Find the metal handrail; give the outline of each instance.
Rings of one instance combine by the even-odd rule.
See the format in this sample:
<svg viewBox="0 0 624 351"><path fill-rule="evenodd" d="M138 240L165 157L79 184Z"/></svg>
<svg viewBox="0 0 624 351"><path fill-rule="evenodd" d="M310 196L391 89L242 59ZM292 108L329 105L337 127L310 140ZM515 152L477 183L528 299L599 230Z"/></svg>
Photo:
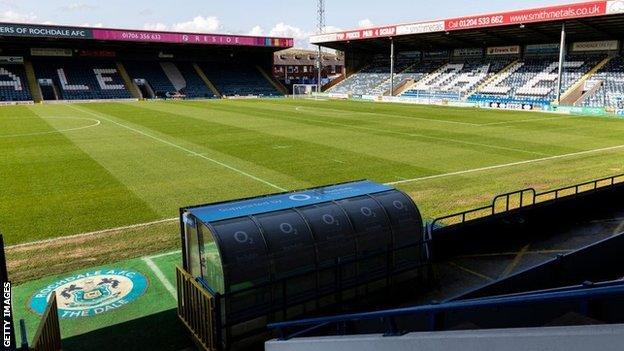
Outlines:
<svg viewBox="0 0 624 351"><path fill-rule="evenodd" d="M438 218L432 221L429 227L429 232L432 233L441 222L454 218L460 218L459 223L453 223L456 225L493 215L506 213L512 210L516 210L544 202L557 200L561 198L597 190L597 189L615 185L624 182L624 174L620 174L614 176L602 178L552 190L539 193L533 188L528 188L508 193L495 196L490 205L485 206L453 214ZM516 207L512 207L510 204L511 197L520 195L520 204ZM506 204L504 210L497 212L496 209L497 204L500 199L504 199ZM525 195L527 192L532 194L532 201L524 203ZM470 215L484 212L488 214L485 216L477 216L471 219Z"/></svg>
<svg viewBox="0 0 624 351"><path fill-rule="evenodd" d="M33 344L30 348L31 351L61 351L61 336L58 309L56 293L53 293L51 296L40 323L33 339Z"/></svg>
<svg viewBox="0 0 624 351"><path fill-rule="evenodd" d="M268 329L276 329L281 335L280 340L289 340L293 335L284 335L284 328L303 327L325 324L323 325L370 320L379 320L390 321L397 317L404 316L424 315L433 318L440 313L491 307L500 307L524 305L533 303L564 302L574 301L583 302L594 299L624 295L624 280L621 284L601 286L586 285L584 289L578 289L567 291L556 291L524 294L526 295L499 296L476 300L452 302L378 311L361 313L356 313L327 317L312 318L295 321L272 323L268 325ZM300 331L295 335L301 335Z"/></svg>
<svg viewBox="0 0 624 351"><path fill-rule="evenodd" d="M572 291L581 289L616 286L624 285L624 279L620 279L616 280L607 281L599 282L594 282L588 281L581 284L569 286L546 289L513 293L503 295L499 295L499 297L525 296L528 295L544 293L555 292L559 292ZM466 302L469 301L477 301L486 300L491 298L491 296L480 297L467 299L460 300ZM449 299L448 302L453 301L453 299Z"/></svg>

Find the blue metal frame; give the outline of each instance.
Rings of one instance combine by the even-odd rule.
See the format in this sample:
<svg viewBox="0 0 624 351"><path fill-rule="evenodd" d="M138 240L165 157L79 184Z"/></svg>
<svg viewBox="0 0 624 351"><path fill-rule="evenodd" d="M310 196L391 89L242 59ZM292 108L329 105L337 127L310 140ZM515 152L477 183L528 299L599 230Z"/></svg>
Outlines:
<svg viewBox="0 0 624 351"><path fill-rule="evenodd" d="M466 310L477 310L481 308L529 305L535 303L548 303L577 302L582 306L586 306L589 301L601 298L614 297L624 297L624 280L613 281L595 284L588 283L581 285L542 291L477 299L472 300L452 302L370 312L349 314L327 317L304 319L296 321L282 322L269 324L267 328L277 330L280 336L280 340L287 340L297 337L326 326L352 322L371 320L383 320L387 326L385 336L401 335L394 322L395 317L422 315L429 319L430 330L434 329L436 317L443 313ZM286 334L284 330L297 327L307 327L293 334Z"/></svg>

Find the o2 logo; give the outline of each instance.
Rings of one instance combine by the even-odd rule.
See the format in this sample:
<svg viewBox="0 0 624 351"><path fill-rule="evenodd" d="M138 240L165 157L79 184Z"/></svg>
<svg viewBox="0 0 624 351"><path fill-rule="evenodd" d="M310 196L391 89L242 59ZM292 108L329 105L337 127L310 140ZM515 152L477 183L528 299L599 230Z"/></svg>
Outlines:
<svg viewBox="0 0 624 351"><path fill-rule="evenodd" d="M325 214L322 216L322 220L325 224L330 225L340 226L340 221L330 214Z"/></svg>
<svg viewBox="0 0 624 351"><path fill-rule="evenodd" d="M398 210L404 210L405 208L405 206L403 202L396 200L394 201L393 202L393 206Z"/></svg>
<svg viewBox="0 0 624 351"><path fill-rule="evenodd" d="M289 199L293 201L306 201L311 199L312 197L308 195L304 194L297 194L289 196Z"/></svg>
<svg viewBox="0 0 624 351"><path fill-rule="evenodd" d="M234 233L234 238L238 243L242 244L246 244L253 245L254 242L247 232L243 231L238 231Z"/></svg>
<svg viewBox="0 0 624 351"><path fill-rule="evenodd" d="M376 216L375 211L374 213L370 207L363 207L360 209L360 213L366 217L371 217L375 218Z"/></svg>
<svg viewBox="0 0 624 351"><path fill-rule="evenodd" d="M285 234L288 235L298 235L298 231L289 223L281 223L280 226L280 231Z"/></svg>

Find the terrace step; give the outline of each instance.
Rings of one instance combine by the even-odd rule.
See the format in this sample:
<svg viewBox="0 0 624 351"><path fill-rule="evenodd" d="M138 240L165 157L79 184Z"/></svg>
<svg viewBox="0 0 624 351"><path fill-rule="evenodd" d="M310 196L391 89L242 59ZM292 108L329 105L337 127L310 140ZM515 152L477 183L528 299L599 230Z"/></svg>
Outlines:
<svg viewBox="0 0 624 351"><path fill-rule="evenodd" d="M133 82L124 66L120 61L116 62L117 69L122 79L123 80L127 90L131 93L133 97L139 99L143 98L143 97L135 83Z"/></svg>
<svg viewBox="0 0 624 351"><path fill-rule="evenodd" d="M582 100L585 95L583 92L583 87L585 82L594 75L610 61L613 57L607 57L601 61L589 71L585 74L565 92L562 94L560 104L570 105L575 104Z"/></svg>
<svg viewBox="0 0 624 351"><path fill-rule="evenodd" d="M39 102L43 101L42 93L35 74L32 62L28 60L24 60L24 67L30 90L32 98L33 98L34 102Z"/></svg>

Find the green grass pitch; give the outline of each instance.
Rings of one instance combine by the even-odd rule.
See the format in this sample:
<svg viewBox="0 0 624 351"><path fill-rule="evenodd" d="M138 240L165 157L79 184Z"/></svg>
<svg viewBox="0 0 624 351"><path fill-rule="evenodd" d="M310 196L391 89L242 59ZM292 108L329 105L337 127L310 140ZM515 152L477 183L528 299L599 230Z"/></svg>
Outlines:
<svg viewBox="0 0 624 351"><path fill-rule="evenodd" d="M487 204L498 193L529 187L543 190L624 172L624 120L539 113L341 101L322 101L299 99L110 103L0 107L0 228L8 244L13 245L173 218L181 206L225 200L364 178L395 185L413 197L427 219ZM31 338L40 318L28 306L33 293L59 279L103 267L138 270L150 280L146 294L132 304L99 316L60 321L66 349L109 350L108 339L124 344L146 339L140 332L158 323L171 333L154 340L174 351L189 346L175 315L175 300L165 283L174 284L174 267L181 262L179 254L159 256L151 261L164 273L160 278L143 256L179 249L178 224L174 220L100 233L89 236L8 248L9 272L16 285L14 311L26 321ZM133 330L118 340L119 328Z"/></svg>
<svg viewBox="0 0 624 351"><path fill-rule="evenodd" d="M0 227L9 245L175 217L180 206L210 202L365 178L384 183L393 183L410 194L420 206L424 216L429 218L481 205L497 193L528 187L544 189L622 172L624 156L624 120L538 113L341 101L322 101L299 99L253 99L169 102L102 103L69 105L37 105L0 108ZM141 245L141 237L125 238L134 246Z"/></svg>

